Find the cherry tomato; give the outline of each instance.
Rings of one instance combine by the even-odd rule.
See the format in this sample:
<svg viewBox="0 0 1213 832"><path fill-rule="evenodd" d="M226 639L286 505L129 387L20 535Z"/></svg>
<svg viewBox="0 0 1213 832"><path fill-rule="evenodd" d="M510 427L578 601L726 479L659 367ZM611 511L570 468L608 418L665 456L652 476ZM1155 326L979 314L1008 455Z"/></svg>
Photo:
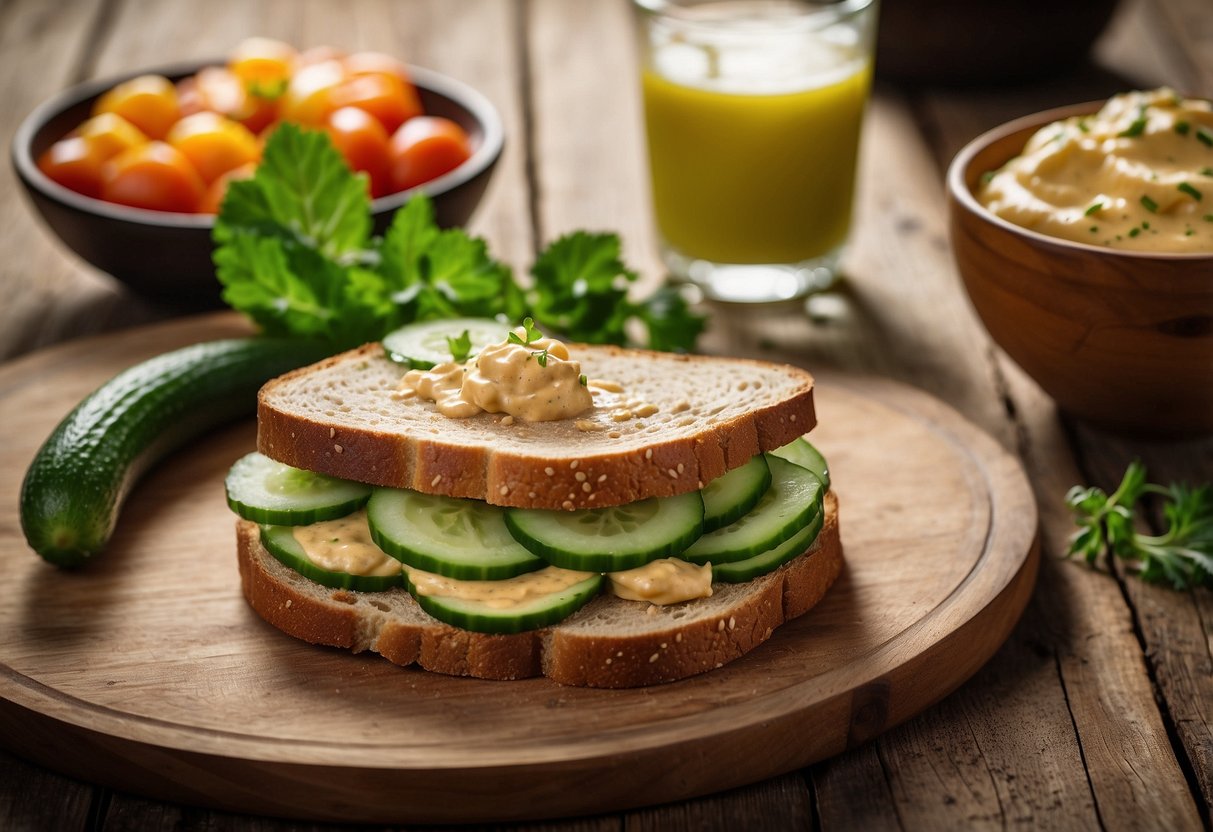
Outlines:
<svg viewBox="0 0 1213 832"><path fill-rule="evenodd" d="M74 136L58 141L40 156L37 163L40 170L53 181L76 192L99 199L102 188L102 169L105 161L94 144L82 137Z"/></svg>
<svg viewBox="0 0 1213 832"><path fill-rule="evenodd" d="M192 212L196 210L204 194L204 183L186 157L165 142L153 141L124 151L105 163L102 174L101 196L105 200L131 206L161 211Z"/></svg>
<svg viewBox="0 0 1213 832"><path fill-rule="evenodd" d="M115 113L103 113L86 120L74 133L92 144L102 159L108 159L120 152L148 141L148 137L130 122Z"/></svg>
<svg viewBox="0 0 1213 832"><path fill-rule="evenodd" d="M333 97L334 90L346 80L345 69L339 60L328 60L306 66L295 73L280 100L280 115L285 120L305 125L319 126L324 124L327 117L336 107Z"/></svg>
<svg viewBox="0 0 1213 832"><path fill-rule="evenodd" d="M254 133L260 132L277 118L278 107L276 99L251 94L246 88L244 82L232 71L223 67L205 67L192 78L192 90L187 87L183 90L184 81L178 84L179 94L187 98L182 107L183 117L197 111L209 111L219 113L242 124ZM198 106L187 110L195 97Z"/></svg>
<svg viewBox="0 0 1213 832"><path fill-rule="evenodd" d="M454 122L444 118L429 116L418 116L407 121L396 131L391 140L392 185L395 191L404 190L431 180L453 169L471 156L470 140L462 128Z"/></svg>
<svg viewBox="0 0 1213 832"><path fill-rule="evenodd" d="M228 171L220 176L208 187L198 208L198 212L205 213L217 214L228 189L229 184L233 181L251 178L256 170L256 164L249 163Z"/></svg>
<svg viewBox="0 0 1213 832"><path fill-rule="evenodd" d="M179 117L180 112L176 89L169 80L161 76L148 75L138 77L122 83L107 91L97 100L93 111L95 115L110 112L118 114L134 125L151 138L162 139Z"/></svg>
<svg viewBox="0 0 1213 832"><path fill-rule="evenodd" d="M212 182L224 173L237 167L258 160L260 150L256 136L244 126L217 113L209 112L200 112L180 120L169 132L166 141L187 158L205 182Z"/></svg>
<svg viewBox="0 0 1213 832"><path fill-rule="evenodd" d="M421 115L423 111L416 91L411 83L406 84L393 75L375 74L365 74L348 79L333 91L332 98L334 105L340 107L352 106L365 110L381 122L388 133L392 133L408 119Z"/></svg>
<svg viewBox="0 0 1213 832"><path fill-rule="evenodd" d="M293 47L281 41L254 36L243 41L230 53L228 65L231 71L246 85L273 85L287 81L294 71L297 54Z"/></svg>
<svg viewBox="0 0 1213 832"><path fill-rule="evenodd" d="M380 122L364 110L354 107L343 107L333 112L329 117L326 130L352 170L366 172L369 177L372 198L391 192L389 135Z"/></svg>
<svg viewBox="0 0 1213 832"><path fill-rule="evenodd" d="M409 73L404 63L392 56L378 52L365 51L351 54L344 58L343 62L349 76L355 76L377 74L392 76L405 83L411 83Z"/></svg>

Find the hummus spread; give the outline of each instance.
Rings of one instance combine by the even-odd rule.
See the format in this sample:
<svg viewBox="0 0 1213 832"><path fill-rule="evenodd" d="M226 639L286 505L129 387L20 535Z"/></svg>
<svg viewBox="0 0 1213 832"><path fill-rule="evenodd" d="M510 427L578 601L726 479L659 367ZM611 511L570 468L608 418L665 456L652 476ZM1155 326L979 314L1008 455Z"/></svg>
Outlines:
<svg viewBox="0 0 1213 832"><path fill-rule="evenodd" d="M661 606L712 596L712 573L710 564L698 565L674 558L663 558L630 570L609 573L611 591L618 597L630 600L648 601Z"/></svg>
<svg viewBox="0 0 1213 832"><path fill-rule="evenodd" d="M1030 230L1077 242L1128 250L1185 253L1213 252L1213 103L1184 98L1164 88L1114 96L1094 115L1074 117L1045 126L1029 140L1021 154L987 176L977 195L980 202L1001 218Z"/></svg>

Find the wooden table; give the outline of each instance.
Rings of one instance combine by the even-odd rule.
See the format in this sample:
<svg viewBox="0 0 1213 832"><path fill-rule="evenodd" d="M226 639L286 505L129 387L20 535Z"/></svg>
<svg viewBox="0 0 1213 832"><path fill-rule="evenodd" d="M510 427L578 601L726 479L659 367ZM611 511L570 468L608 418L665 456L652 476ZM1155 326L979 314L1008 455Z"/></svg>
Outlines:
<svg viewBox="0 0 1213 832"><path fill-rule="evenodd" d="M865 129L855 234L846 293L792 309L753 313L717 307L704 350L785 359L808 367L882 374L917 386L948 402L1021 458L1040 508L1044 556L1038 586L1022 622L992 661L961 689L919 717L833 760L734 792L617 815L537 825L550 829L819 827L828 829L1002 827L1208 829L1213 801L1213 595L1206 591L1182 594L1060 559L1072 526L1062 496L1077 481L1114 487L1129 460L1142 458L1156 481L1210 479L1213 441L1166 443L1112 438L1060 416L1050 400L992 345L964 298L947 247L941 171L956 150L976 133L1018 114L1164 83L1200 96L1213 97L1213 13L1206 0L1126 0L1085 67L1038 84L964 89L877 87ZM617 229L625 237L627 258L652 280L660 276L651 225L628 7L620 0L571 3L560 0L348 0L344 2L89 0L9 0L0 7L0 132L8 139L22 116L44 97L78 80L181 59L219 55L244 35L265 34L300 44L380 49L453 75L481 89L502 111L508 148L473 227L499 256L524 271L538 245L572 228ZM0 171L0 360L72 338L165 318L166 314L69 256L35 220L7 167ZM300 825L170 805L70 780L0 752L0 826L7 828L307 828Z"/></svg>

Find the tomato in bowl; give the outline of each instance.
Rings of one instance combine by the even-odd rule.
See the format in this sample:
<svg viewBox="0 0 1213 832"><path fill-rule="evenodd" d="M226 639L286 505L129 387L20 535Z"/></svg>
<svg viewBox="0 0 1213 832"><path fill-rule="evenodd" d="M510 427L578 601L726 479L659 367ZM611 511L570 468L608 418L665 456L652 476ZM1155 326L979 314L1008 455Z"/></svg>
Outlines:
<svg viewBox="0 0 1213 832"><path fill-rule="evenodd" d="M130 80L156 75L167 79L178 88L188 79L214 85L205 94L222 97L223 87L206 78L205 69L230 65L220 61L200 61L152 69L87 83L66 90L35 109L18 128L12 143L12 163L34 206L50 228L78 255L146 297L181 308L218 307L220 290L211 260L214 214L197 212L199 208L216 209L229 179L251 174L255 161L246 160L249 149L242 134L226 135L223 127L191 113L170 123L152 106L108 109L133 124L141 120L145 137L163 130L163 138L133 145L117 120L90 127L119 149L100 161L85 141L73 142L53 160L47 152L63 139L92 121L98 100ZM438 223L445 228L465 224L481 199L505 143L501 117L485 97L467 85L429 69L400 64L410 80L422 113L456 123L466 136L470 155L453 169L402 190L392 186L390 156L382 173L369 172L375 231L383 233L395 211L420 189L432 198ZM340 109L331 102L322 109L325 118L304 125L326 130L344 154L340 130L328 126L328 118ZM371 90L356 87L342 104L357 100L361 109L376 106ZM67 184L52 178L44 169L52 160L76 177ZM308 90L297 89L291 107L307 113ZM272 121L262 122L261 133L274 129ZM253 124L265 114L249 113ZM258 157L262 135L256 134Z"/></svg>

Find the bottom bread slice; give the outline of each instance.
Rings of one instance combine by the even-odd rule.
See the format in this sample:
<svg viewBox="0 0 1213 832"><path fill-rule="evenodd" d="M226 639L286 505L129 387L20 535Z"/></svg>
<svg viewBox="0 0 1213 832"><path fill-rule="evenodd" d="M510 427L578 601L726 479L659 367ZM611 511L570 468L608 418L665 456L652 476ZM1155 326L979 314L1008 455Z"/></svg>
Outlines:
<svg viewBox="0 0 1213 832"><path fill-rule="evenodd" d="M560 684L612 688L634 687L678 680L725 665L765 642L782 623L804 614L819 602L841 571L843 558L838 523L838 502L833 493L826 494L824 525L810 550L772 572L743 584L714 583L712 597L662 607L603 594L557 625L520 634L492 635L467 631L438 622L423 611L405 589L371 593L327 588L308 579L276 560L262 547L256 523L237 521L238 557L244 597L262 618L285 633L311 643L362 651L371 650L399 665L414 665L443 674L502 680L546 675Z"/></svg>

